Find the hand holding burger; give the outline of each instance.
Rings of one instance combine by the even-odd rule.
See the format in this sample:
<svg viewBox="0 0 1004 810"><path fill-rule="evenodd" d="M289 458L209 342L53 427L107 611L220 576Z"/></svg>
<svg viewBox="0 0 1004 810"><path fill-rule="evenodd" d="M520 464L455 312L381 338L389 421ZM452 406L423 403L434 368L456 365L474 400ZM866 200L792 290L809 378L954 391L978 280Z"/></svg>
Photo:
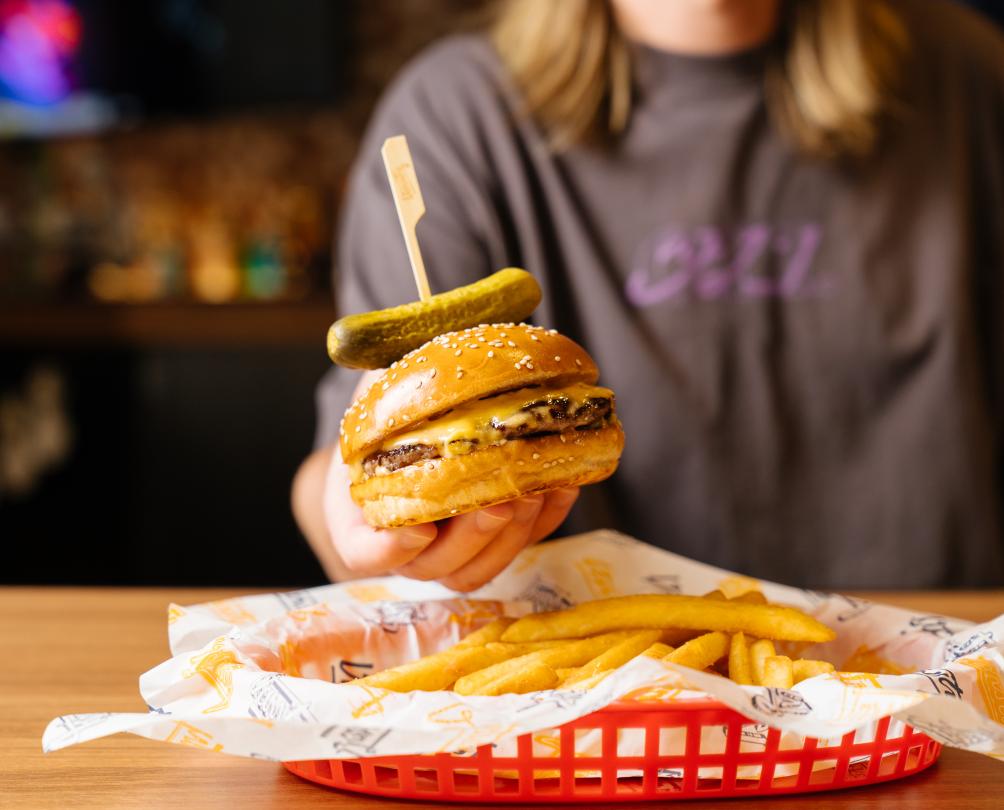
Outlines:
<svg viewBox="0 0 1004 810"><path fill-rule="evenodd" d="M326 524L313 545L332 578L372 576L394 573L422 580L435 580L456 591L471 591L488 582L501 572L522 549L552 534L563 521L578 496L578 488L564 488L525 497L458 515L446 520L394 529L375 529L365 521L362 510L350 497L350 473L337 451L328 469L323 499Z"/></svg>
<svg viewBox="0 0 1004 810"><path fill-rule="evenodd" d="M513 322L529 317L541 299L541 289L530 273L508 267L469 285L431 296L414 229L425 210L405 137L385 140L382 151L421 301L342 317L328 331L328 354L335 363L349 368L376 369L390 365L380 376L365 376L341 424L339 446L313 454L297 473L292 502L297 521L332 578L397 573L421 579L435 579L456 590L473 590L493 578L528 544L551 534L565 518L582 485L602 480L614 472L625 441L614 410L614 392L597 386L598 371L590 356L579 346L555 331ZM312 506L322 502L323 515Z"/></svg>
<svg viewBox="0 0 1004 810"><path fill-rule="evenodd" d="M523 547L552 533L561 523L577 496L577 486L606 478L616 466L623 442L611 391L596 386L597 368L585 350L555 331L524 325L482 326L441 335L393 363L382 375L368 374L342 424L340 455L329 471L325 497L328 531L344 564L357 576L394 571L421 579L436 579L457 590L471 590L495 577Z"/></svg>

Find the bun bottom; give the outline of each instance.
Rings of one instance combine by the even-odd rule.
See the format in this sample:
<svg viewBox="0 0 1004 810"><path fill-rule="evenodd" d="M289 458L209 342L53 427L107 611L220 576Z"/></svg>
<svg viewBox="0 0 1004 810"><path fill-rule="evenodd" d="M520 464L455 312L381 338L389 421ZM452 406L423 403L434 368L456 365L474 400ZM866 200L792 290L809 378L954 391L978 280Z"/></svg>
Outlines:
<svg viewBox="0 0 1004 810"><path fill-rule="evenodd" d="M598 482L610 476L615 470L623 448L624 436L619 424L615 421L597 430L573 431L530 439L513 440L460 456L422 461L389 474L372 476L350 486L353 501L362 507L366 521L376 528L393 528L437 520L530 494Z"/></svg>

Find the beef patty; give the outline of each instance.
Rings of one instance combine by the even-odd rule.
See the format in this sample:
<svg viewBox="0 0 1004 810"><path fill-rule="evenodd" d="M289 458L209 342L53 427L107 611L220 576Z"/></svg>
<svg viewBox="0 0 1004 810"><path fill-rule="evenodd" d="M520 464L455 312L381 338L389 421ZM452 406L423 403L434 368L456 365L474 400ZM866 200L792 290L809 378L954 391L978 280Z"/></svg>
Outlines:
<svg viewBox="0 0 1004 810"><path fill-rule="evenodd" d="M533 401L504 420L493 416L487 432L493 437L489 444L498 444L508 440L532 438L574 429L583 430L600 428L612 413L611 399L604 397L593 397L586 400L573 410L569 398L562 396ZM441 448L427 444L408 444L373 453L362 462L364 472L368 475L393 472L420 461L441 457ZM478 440L460 439L450 443L451 454L465 454L477 449Z"/></svg>

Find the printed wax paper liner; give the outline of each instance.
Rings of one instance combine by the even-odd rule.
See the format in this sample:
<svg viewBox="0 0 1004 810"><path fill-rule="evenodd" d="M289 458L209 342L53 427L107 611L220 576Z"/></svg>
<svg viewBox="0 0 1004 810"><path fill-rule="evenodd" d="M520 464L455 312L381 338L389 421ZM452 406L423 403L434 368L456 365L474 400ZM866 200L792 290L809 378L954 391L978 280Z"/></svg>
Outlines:
<svg viewBox="0 0 1004 810"><path fill-rule="evenodd" d="M377 578L286 593L252 596L187 607L169 606L168 627L172 658L140 677L140 689L149 713L68 715L53 719L43 734L43 748L47 752L122 731L169 742L263 759L290 760L438 753L472 754L479 745L494 744L498 756L513 755L516 736L532 732L536 756L557 755L554 728L624 697L657 702L709 694L751 719L743 734L742 751L764 745L766 726L782 729L782 747L797 747L805 735L831 741L856 728L862 741L880 718L892 715L891 737L905 722L946 745L1004 758L1004 616L980 625L938 615L922 615L856 599L759 581L684 558L611 531L601 531L531 547L489 585L464 599L438 585L396 577ZM728 595L760 589L770 601L797 606L838 631L836 641L786 650L793 655L834 661L840 671L801 682L789 690L738 685L724 678L646 658L636 658L589 690L553 690L495 697L463 697L451 692L394 693L352 683L350 679L441 649L499 614L559 609L586 600L640 593L703 593L718 587ZM631 729L624 729L618 749L632 748ZM585 736L576 746L583 753L598 743ZM722 740L708 739L706 751L724 745ZM675 747L671 729L662 751Z"/></svg>

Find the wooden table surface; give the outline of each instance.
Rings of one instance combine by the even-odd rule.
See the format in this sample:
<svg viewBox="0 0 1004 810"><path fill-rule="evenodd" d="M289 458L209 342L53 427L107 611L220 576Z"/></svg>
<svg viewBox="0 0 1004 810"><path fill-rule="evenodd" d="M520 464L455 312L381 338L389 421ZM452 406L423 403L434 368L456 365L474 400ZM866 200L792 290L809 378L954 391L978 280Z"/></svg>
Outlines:
<svg viewBox="0 0 1004 810"><path fill-rule="evenodd" d="M414 802L393 802L324 789L294 777L277 764L203 752L126 735L104 739L43 756L39 741L47 721L60 714L102 711L143 711L137 685L138 675L166 658L166 605L171 601L186 604L237 595L233 591L164 589L0 588L0 809L83 808L154 810L158 808L253 810L260 808L420 808L445 806ZM1004 764L979 755L946 749L939 763L917 776L875 787L760 801L762 807L801 808L965 808L973 810L1003 806ZM862 595L911 608L981 621L1004 612L1004 591L980 593L895 593ZM700 802L702 808L741 806L742 800Z"/></svg>

